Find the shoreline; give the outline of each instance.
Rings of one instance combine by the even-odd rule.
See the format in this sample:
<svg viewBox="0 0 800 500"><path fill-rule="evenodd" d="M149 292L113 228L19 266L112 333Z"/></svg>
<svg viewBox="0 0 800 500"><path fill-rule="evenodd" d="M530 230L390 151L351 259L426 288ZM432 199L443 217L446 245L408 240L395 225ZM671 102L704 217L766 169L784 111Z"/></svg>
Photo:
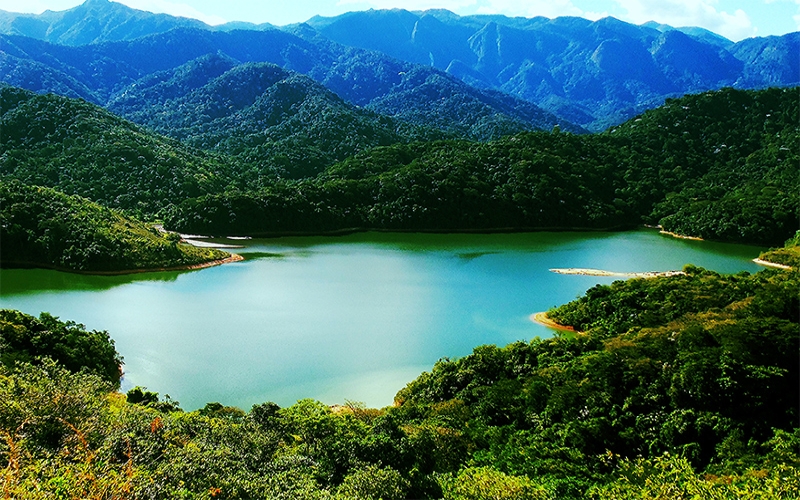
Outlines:
<svg viewBox="0 0 800 500"><path fill-rule="evenodd" d="M194 264L159 268L148 268L108 271L93 271L77 270L45 264L29 262L16 262L4 263L3 268L22 268L45 269L84 275L90 275L111 276L157 272L184 271L197 270L245 260L241 254L231 254L226 258Z"/></svg>
<svg viewBox="0 0 800 500"><path fill-rule="evenodd" d="M751 261L762 266L780 269L785 270L790 270L793 268L787 265L776 263L764 260L759 258L756 258Z"/></svg>
<svg viewBox="0 0 800 500"><path fill-rule="evenodd" d="M674 238L681 239L700 241L704 241L704 239L700 237L682 235L677 233L666 231L662 229L658 233L663 234Z"/></svg>
<svg viewBox="0 0 800 500"><path fill-rule="evenodd" d="M547 327L562 331L566 331L576 333L581 333L573 327L565 325L561 325L548 317L547 312L537 312L529 316L530 321L541 325Z"/></svg>
<svg viewBox="0 0 800 500"><path fill-rule="evenodd" d="M666 271L660 272L656 271L648 272L616 272L596 269L584 268L554 268L549 270L555 274L592 276L605 277L647 278L679 276L686 274L682 271Z"/></svg>
<svg viewBox="0 0 800 500"><path fill-rule="evenodd" d="M413 229L391 228L354 227L329 230L305 231L285 231L287 230L260 232L256 231L247 233L243 236L236 237L232 239L245 239L260 238L267 239L287 237L327 237L346 236L354 234L373 232L377 233L430 234L506 234L552 232L621 232L635 229L640 226L632 225L618 225L600 228L559 226L551 227L520 227L512 226L508 227L470 228L441 228L437 229L425 228ZM231 237L213 234L201 236L204 238L222 239ZM195 235L195 240L199 237Z"/></svg>

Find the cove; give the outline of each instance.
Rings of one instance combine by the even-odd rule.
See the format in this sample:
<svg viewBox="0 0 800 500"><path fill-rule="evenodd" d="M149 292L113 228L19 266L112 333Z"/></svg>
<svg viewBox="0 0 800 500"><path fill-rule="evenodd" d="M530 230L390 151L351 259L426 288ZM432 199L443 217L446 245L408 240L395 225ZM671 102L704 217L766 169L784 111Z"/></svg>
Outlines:
<svg viewBox="0 0 800 500"><path fill-rule="evenodd" d="M480 344L505 345L513 341L552 336L554 331L531 322L528 316L572 300L597 283L612 283L616 278L554 274L550 268L590 268L621 272L680 270L687 262L723 273L756 272L761 268L752 262L762 248L676 239L644 230L614 233L421 234L362 233L336 237L310 237L216 241L243 245L244 261L195 271L150 273L121 276L90 276L35 269L0 269L0 308L14 308L36 316L42 311L110 333L125 361L122 391L140 385L179 401L187 411L213 401L248 409L254 404L272 400L283 407L305 397L333 405L356 400L375 408L390 405L396 392L441 358L465 356Z"/></svg>

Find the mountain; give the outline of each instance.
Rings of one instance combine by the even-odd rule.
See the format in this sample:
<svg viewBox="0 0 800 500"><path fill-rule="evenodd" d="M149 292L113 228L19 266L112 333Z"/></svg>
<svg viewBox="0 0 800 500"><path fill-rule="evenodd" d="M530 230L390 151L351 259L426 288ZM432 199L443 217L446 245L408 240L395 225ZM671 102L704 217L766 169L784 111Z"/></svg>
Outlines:
<svg viewBox="0 0 800 500"><path fill-rule="evenodd" d="M506 18L502 16L458 16L448 11L436 10L417 12L392 10L354 12L331 18L314 17L306 23L320 35L346 45L380 51L401 60L433 66L478 87L499 90L527 100L561 117L594 130L599 130L660 104L667 98L730 86L745 88L797 85L800 81L797 55L800 51L800 32L778 37L748 39L736 44L701 28L675 28L654 23L637 26L612 18L590 21L579 18Z"/></svg>
<svg viewBox="0 0 800 500"><path fill-rule="evenodd" d="M6 83L39 92L56 92L73 97L81 97L104 106L134 83L155 73L173 70L195 59L213 54L220 54L240 64L251 62L267 62L310 77L353 104L421 126L434 127L446 132L464 134L470 138L486 140L512 132L541 129L548 130L557 125L563 129L579 132L583 130L542 110L527 101L489 91L476 89L436 69L398 61L376 52L350 48L318 38L307 39L280 30L216 32L181 28L127 42L113 42L77 47L55 45L25 37L0 36L0 53L3 57L0 76ZM415 92L413 87L425 83L425 91ZM441 96L453 97L455 101L441 103ZM432 108L443 112L431 113ZM457 102L461 107L451 108Z"/></svg>
<svg viewBox="0 0 800 500"><path fill-rule="evenodd" d="M212 27L197 21L140 11L105 0L89 0L82 5L64 12L47 12L38 16L0 12L0 32L66 45L98 44L113 41L131 41L150 35L163 35L173 29L194 29L207 32L270 31L265 39L239 34L211 39L185 33L152 38L151 65L134 63L136 75L127 74L128 67L116 67L120 57L128 65L141 43L130 50L117 44L111 52L101 50L94 53L61 52L9 37L0 41L0 78L10 84L38 91L52 91L104 104L114 91L151 72L174 68L191 60L219 50L241 62L268 62L308 75L356 105L365 106L375 99L391 98L376 104L375 110L422 122L438 115L429 108L438 101L424 100L425 106L418 106L419 96L398 88L411 102L388 95L394 73L382 74L362 65L397 66L397 60L437 69L483 91L495 90L542 108L566 121L597 132L663 103L666 98L732 86L745 89L800 84L800 33L733 42L702 28L677 28L652 22L637 26L608 17L594 22L579 18L510 18L498 15L459 16L443 9L414 12L399 9L353 12L330 18L314 17L305 23L282 28L288 36L281 38L273 26L238 23ZM555 124L553 119L531 121L523 104L515 103L516 115L487 106L485 93L476 101L453 101L440 110L462 104L481 107L481 112L468 118L496 127L488 134L471 129L467 123L435 125L445 130L467 132L472 137L492 138L520 126L548 129ZM431 95L464 90L449 84ZM348 50L340 45L378 51L380 55ZM398 100L411 112L394 112ZM246 46L231 47L235 39Z"/></svg>
<svg viewBox="0 0 800 500"><path fill-rule="evenodd" d="M29 91L0 85L0 125L3 135L0 145L0 176L18 179L26 183L56 188L68 194L83 196L108 207L125 209L142 214L153 214L166 204L222 190L231 182L230 164L227 159L188 147L174 140L159 136L90 103L54 95L38 95Z"/></svg>
<svg viewBox="0 0 800 500"><path fill-rule="evenodd" d="M410 141L444 138L445 134L433 130L410 126L404 122L350 104L312 79L268 63L249 63L241 64L221 54L211 54L192 61L175 69L151 74L125 88L108 103L109 110L161 134L176 138L191 146L228 153L236 156L238 176L242 177L246 168L255 169L248 186L258 185L258 178L266 172L292 178L314 176L329 165L372 147Z"/></svg>
<svg viewBox="0 0 800 500"><path fill-rule="evenodd" d="M62 45L75 46L110 41L130 40L155 33L162 33L178 27L210 28L205 24L197 20L152 13L133 9L122 4L105 0L87 0L82 4L64 11L45 11L42 15L24 14L0 11L0 33L25 36Z"/></svg>

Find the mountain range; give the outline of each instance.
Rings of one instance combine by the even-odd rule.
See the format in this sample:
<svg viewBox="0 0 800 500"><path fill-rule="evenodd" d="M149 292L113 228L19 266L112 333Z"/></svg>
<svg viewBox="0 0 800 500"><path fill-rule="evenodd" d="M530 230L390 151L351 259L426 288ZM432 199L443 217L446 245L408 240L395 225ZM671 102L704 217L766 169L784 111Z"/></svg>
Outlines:
<svg viewBox="0 0 800 500"><path fill-rule="evenodd" d="M419 12L392 10L354 12L331 18L315 17L304 23L278 29L272 26L235 23L212 27L195 20L145 13L105 0L90 0L64 12L46 12L38 16L0 12L0 78L4 82L32 90L80 97L104 106L127 86L158 71L172 70L199 57L220 53L240 63L269 62L310 77L350 103L420 125L431 125L446 132L484 140L527 129L548 129L555 125L572 130L602 130L664 102L665 98L730 86L747 89L800 84L800 33L733 42L701 28L676 28L651 22L637 27L610 17L593 22L578 18L510 18L502 16L458 16L442 9ZM469 109L467 116L452 116L455 111Z"/></svg>

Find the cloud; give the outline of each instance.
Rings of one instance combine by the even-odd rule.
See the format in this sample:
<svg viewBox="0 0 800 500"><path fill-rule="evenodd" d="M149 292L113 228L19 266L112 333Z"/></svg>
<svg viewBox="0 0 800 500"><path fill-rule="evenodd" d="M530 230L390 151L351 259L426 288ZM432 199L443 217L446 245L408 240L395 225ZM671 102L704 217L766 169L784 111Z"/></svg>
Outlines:
<svg viewBox="0 0 800 500"><path fill-rule="evenodd" d="M399 3L403 9L412 11L434 9L445 9L453 11L460 11L476 5L479 0L408 0L401 2L394 0L338 0L337 6L347 6L354 9L368 8L381 9L390 9L399 8Z"/></svg>
<svg viewBox="0 0 800 500"><path fill-rule="evenodd" d="M609 15L604 12L595 12L585 11L575 6L571 0L528 0L524 1L516 0L406 0L402 2L395 0L338 0L337 5L355 9L369 8L382 9L396 8L400 5L407 10L447 9L462 15L475 14L502 14L508 16L532 17L541 16L552 18L562 16L579 16L591 19L597 19Z"/></svg>
<svg viewBox="0 0 800 500"><path fill-rule="evenodd" d="M696 26L705 28L735 41L755 35L756 31L747 13L739 8L732 13L717 10L715 0L663 0L655 2L646 0L613 0L627 11L626 20L639 24L652 20L678 27Z"/></svg>
<svg viewBox="0 0 800 500"><path fill-rule="evenodd" d="M175 16L198 19L210 25L224 24L227 20L219 16L206 14L185 3L173 2L166 0L112 0L135 9L158 13L163 13Z"/></svg>
<svg viewBox="0 0 800 500"><path fill-rule="evenodd" d="M80 0L26 0L24 3L19 0L0 0L0 10L21 13L31 13L40 14L46 10L60 11L69 9L80 3Z"/></svg>

